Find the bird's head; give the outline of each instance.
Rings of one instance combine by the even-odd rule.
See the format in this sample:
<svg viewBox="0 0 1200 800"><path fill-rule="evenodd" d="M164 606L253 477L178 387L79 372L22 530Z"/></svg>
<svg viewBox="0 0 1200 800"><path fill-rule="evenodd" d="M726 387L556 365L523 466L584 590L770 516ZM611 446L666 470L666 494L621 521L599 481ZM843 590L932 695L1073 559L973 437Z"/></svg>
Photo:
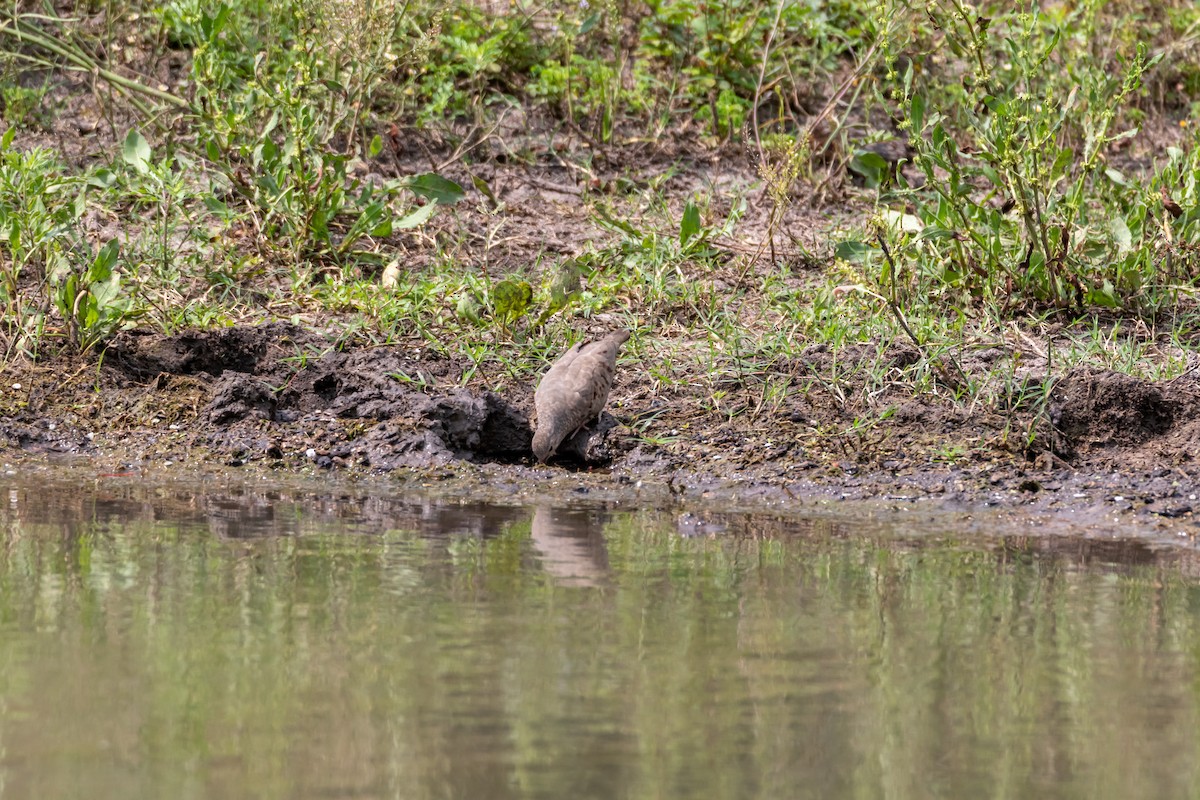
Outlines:
<svg viewBox="0 0 1200 800"><path fill-rule="evenodd" d="M532 449L539 462L543 463L553 456L562 437L557 435L557 431L545 426L539 426L533 437L532 444Z"/></svg>

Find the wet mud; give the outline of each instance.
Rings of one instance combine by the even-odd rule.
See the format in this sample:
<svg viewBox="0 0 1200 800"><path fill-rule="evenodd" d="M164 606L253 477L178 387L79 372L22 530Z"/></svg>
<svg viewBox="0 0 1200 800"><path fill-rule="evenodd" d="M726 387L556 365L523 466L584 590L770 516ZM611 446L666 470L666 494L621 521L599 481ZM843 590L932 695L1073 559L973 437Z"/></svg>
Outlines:
<svg viewBox="0 0 1200 800"><path fill-rule="evenodd" d="M1099 369L1075 370L1053 384L1042 401L969 407L934 393L881 398L892 409L865 433L846 426L853 411L834 403L819 386L795 392L776 408L733 418L718 414L699 419L642 385L638 370L620 367L608 410L549 465L537 465L531 451L533 386L507 381L500 389L420 344L340 346L327 335L287 323L168 335L139 331L120 333L101 357L11 366L0 383L0 456L8 463L24 459L81 459L105 470L137 470L171 465L362 474L410 470L442 476L481 471L497 485L531 487L565 481L587 486L655 483L669 496L779 502L815 496L905 504L926 497L951 508L1013 507L1146 515L1191 536L1200 504L1200 385L1192 374L1159 385ZM779 371L820 376L831 355L815 346ZM650 417L670 436L649 437L640 422ZM889 355L899 366L921 356L896 347ZM963 368L986 370L993 358L986 354Z"/></svg>

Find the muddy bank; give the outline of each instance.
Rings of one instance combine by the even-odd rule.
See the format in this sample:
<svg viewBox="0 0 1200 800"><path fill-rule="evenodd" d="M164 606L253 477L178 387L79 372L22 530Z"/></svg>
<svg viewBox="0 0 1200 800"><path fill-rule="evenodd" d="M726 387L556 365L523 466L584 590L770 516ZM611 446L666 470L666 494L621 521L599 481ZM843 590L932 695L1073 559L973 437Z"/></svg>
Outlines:
<svg viewBox="0 0 1200 800"><path fill-rule="evenodd" d="M935 393L914 395L901 387L878 400L872 425L855 424L861 410L834 402L823 388L831 358L825 347L810 347L791 363L770 365L780 375L816 377L770 409L696 417L694 404L659 396L629 357L622 361L608 411L598 429L578 444L574 454L548 466L537 466L530 450L533 379L489 380L419 343L374 347L335 346L333 338L282 322L169 336L138 331L119 334L101 358L11 365L0 384L0 456L6 461L57 457L82 458L110 471L187 463L248 469L337 471L353 475L414 469L432 475L481 470L495 482L524 486L585 480L586 485L654 483L670 494L688 497L714 495L771 501L814 495L906 503L923 497L961 509L990 506L1109 511L1153 516L1186 533L1195 532L1200 488L1200 385L1193 374L1159 385L1104 370L1075 370L1047 387L1044 397L1030 391L971 407ZM967 371L989 369L1002 354L985 355L962 364ZM888 353L898 364L910 363L920 355L898 346ZM729 403L748 402L756 390L746 386L744 398L732 392Z"/></svg>

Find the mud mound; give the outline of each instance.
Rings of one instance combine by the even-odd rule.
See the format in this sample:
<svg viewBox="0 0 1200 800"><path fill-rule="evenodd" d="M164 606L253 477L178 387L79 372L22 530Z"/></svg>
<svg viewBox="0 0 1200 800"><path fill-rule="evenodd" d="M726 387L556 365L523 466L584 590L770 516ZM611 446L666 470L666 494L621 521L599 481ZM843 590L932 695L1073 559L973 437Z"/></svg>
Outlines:
<svg viewBox="0 0 1200 800"><path fill-rule="evenodd" d="M1180 403L1166 396L1162 388L1128 375L1098 370L1074 370L1056 386L1051 397L1051 419L1059 433L1065 437L1069 451L1141 445L1170 431L1175 423Z"/></svg>
<svg viewBox="0 0 1200 800"><path fill-rule="evenodd" d="M382 470L442 464L454 460L515 461L530 457L532 432L525 396L510 400L489 391L460 388L458 370L447 362L421 358L398 346L340 352L318 335L285 323L165 336L139 331L124 333L111 346L105 366L125 380L136 382L163 375L191 375L212 378L188 445L233 454L233 461L278 460L298 452L325 466L348 465ZM574 439L560 452L587 464L609 459L604 440L615 422L606 414L597 426ZM310 360L293 355L320 352Z"/></svg>
<svg viewBox="0 0 1200 800"><path fill-rule="evenodd" d="M169 336L142 330L121 332L106 349L106 357L113 360L120 368L134 377L143 378L163 374L178 374L189 375L203 373L217 377L228 371L254 374L270 361L267 357L272 347L281 348L287 345L289 351L320 339L317 335L286 323L272 323L256 327L237 327L185 333Z"/></svg>

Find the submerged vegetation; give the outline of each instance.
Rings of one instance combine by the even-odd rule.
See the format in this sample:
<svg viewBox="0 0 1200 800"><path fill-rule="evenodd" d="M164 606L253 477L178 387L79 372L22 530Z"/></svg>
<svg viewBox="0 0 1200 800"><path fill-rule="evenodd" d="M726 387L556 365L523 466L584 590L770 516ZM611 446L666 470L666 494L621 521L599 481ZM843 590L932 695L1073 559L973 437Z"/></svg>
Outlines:
<svg viewBox="0 0 1200 800"><path fill-rule="evenodd" d="M688 396L698 411L725 416L764 413L792 394L819 387L855 415L851 433L867 431L893 409L873 402L885 385L1004 408L1043 403L1057 374L1085 362L1160 380L1185 372L1195 343L1200 247L1200 12L1191 1L972 5L959 0L805 3L591 0L433 3L422 0L252 0L113 3L91 0L77 4L16 4L0 14L0 94L5 128L0 153L0 359L7 362L102 349L114 332L137 325L167 332L278 318L338 329L343 343L411 341L471 364L463 379L525 380L584 318L633 328L630 358L644 364L653 393ZM823 371L798 375L793 358L813 345L833 351ZM966 355L998 346L1009 356L973 369Z"/></svg>

